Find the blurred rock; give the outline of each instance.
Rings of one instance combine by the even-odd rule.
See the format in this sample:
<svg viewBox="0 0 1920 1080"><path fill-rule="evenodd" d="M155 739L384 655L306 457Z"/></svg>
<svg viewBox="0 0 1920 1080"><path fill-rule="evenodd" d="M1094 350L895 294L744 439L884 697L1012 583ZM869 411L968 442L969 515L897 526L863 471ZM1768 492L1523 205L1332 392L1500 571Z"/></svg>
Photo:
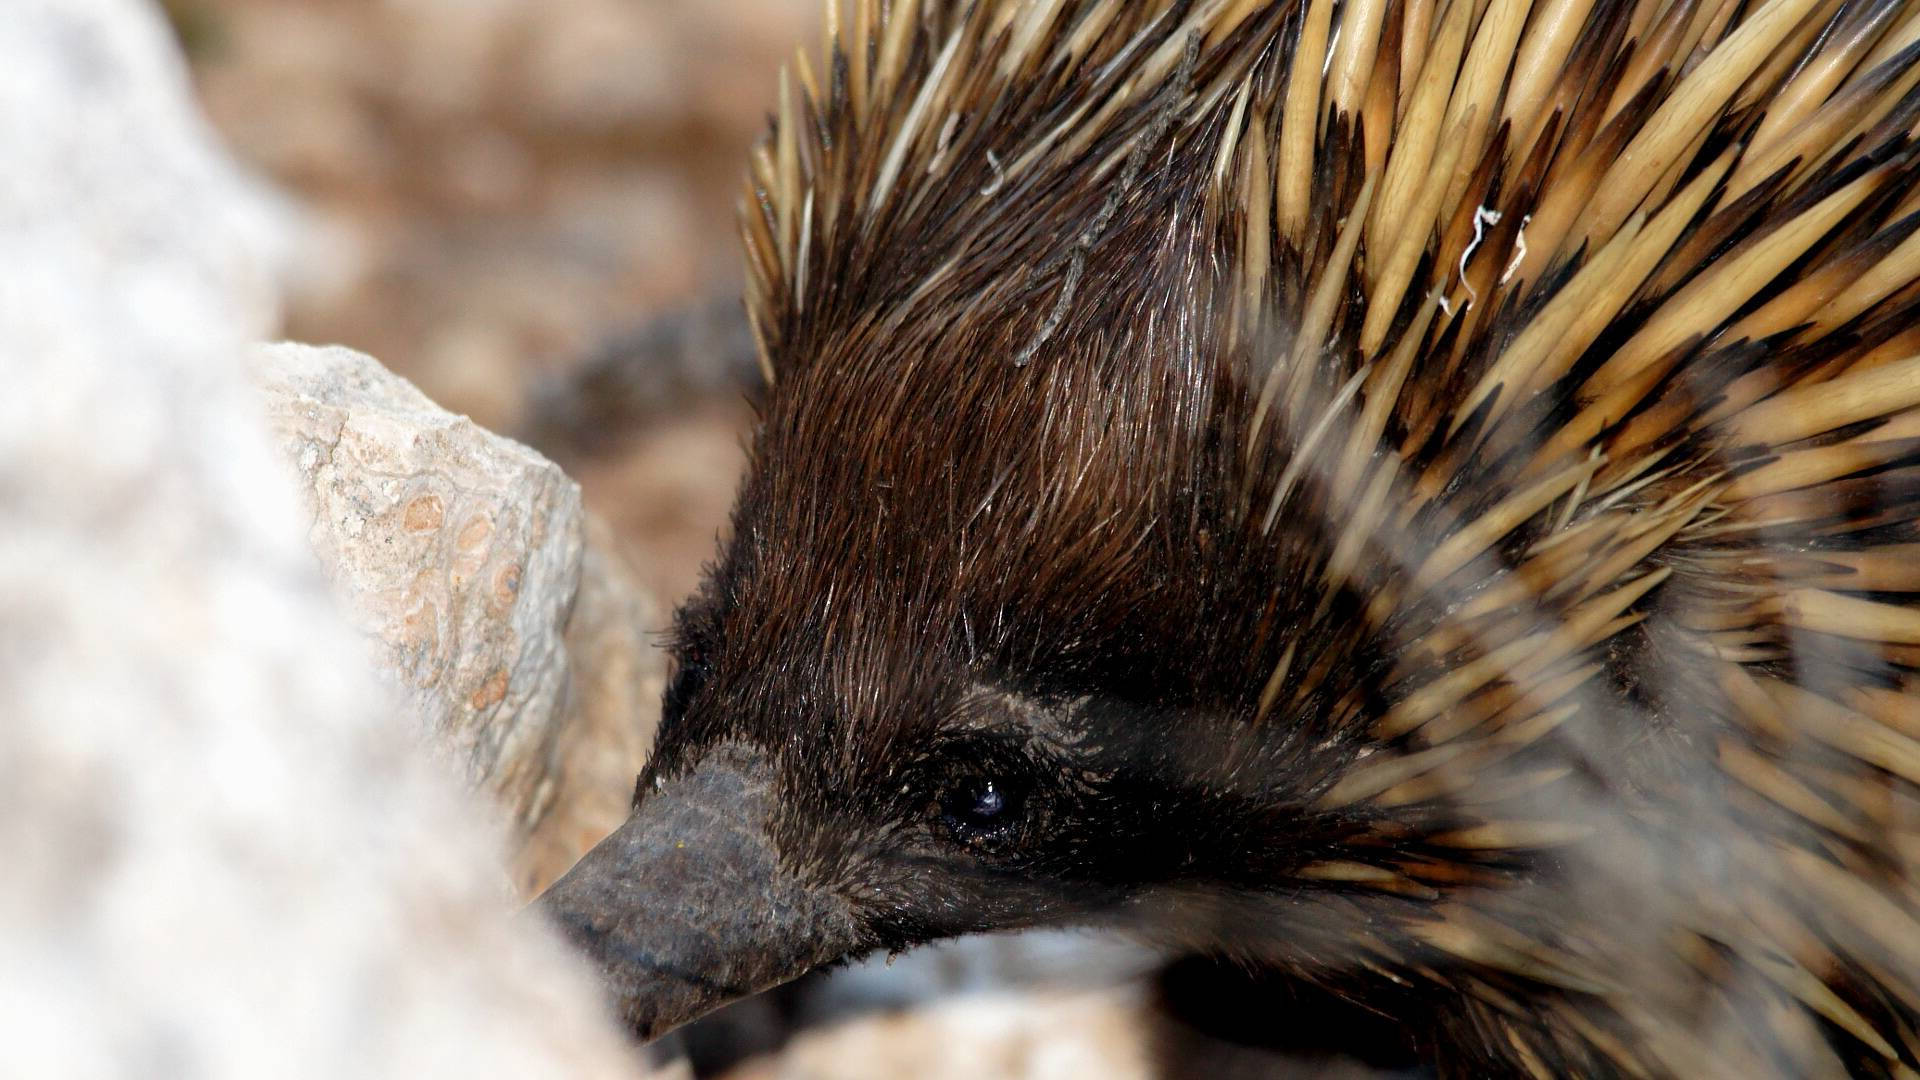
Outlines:
<svg viewBox="0 0 1920 1080"><path fill-rule="evenodd" d="M579 489L552 461L442 409L370 358L346 349L280 345L257 349L254 368L285 458L295 465L311 516L309 539L356 623L375 642L380 666L402 693L411 713L471 784L491 794L510 815L518 883L529 890L542 886L623 819L632 785L650 743L663 662L642 635L655 621L650 607L604 550L587 557Z"/></svg>
<svg viewBox="0 0 1920 1080"><path fill-rule="evenodd" d="M1148 976L1163 960L1159 952L1111 935L1074 930L1039 930L1020 933L975 935L928 945L894 956L875 956L832 971L817 971L787 986L735 1003L681 1030L694 1066L700 1074L747 1080L769 1077L985 1076L1014 1078L1155 1076Z"/></svg>
<svg viewBox="0 0 1920 1080"><path fill-rule="evenodd" d="M678 14L665 5L632 3L624 0L567 0L556 16L528 22L516 103L535 124L567 132L619 134L623 130L670 127L683 106L682 91L704 57L681 48L674 32Z"/></svg>
<svg viewBox="0 0 1920 1080"><path fill-rule="evenodd" d="M1046 929L1015 933L981 934L940 942L894 957L876 957L835 971L820 981L794 1010L797 1022L811 1026L825 1025L869 1011L926 1007L948 998L1025 992L1066 996L1126 984L1140 985L1165 959L1161 952L1110 934L1072 929Z"/></svg>
<svg viewBox="0 0 1920 1080"><path fill-rule="evenodd" d="M430 760L370 673L364 643L341 621L299 528L299 509L243 373L244 342L271 323L273 218L216 149L189 106L185 74L154 11L129 0L20 0L0 23L0 145L8 151L0 211L0 325L9 390L0 399L0 739L0 1076L73 1078L632 1077L636 1066L583 974L539 923L513 916L482 814Z"/></svg>
<svg viewBox="0 0 1920 1080"><path fill-rule="evenodd" d="M531 389L527 437L540 449L569 456L604 455L649 426L683 413L691 403L729 398L756 399L766 385L743 305L737 298L672 311L603 342L569 371L536 379Z"/></svg>
<svg viewBox="0 0 1920 1080"><path fill-rule="evenodd" d="M591 506L596 506L622 538L644 551L644 559L637 559L636 571L652 596L678 600L693 593L703 566L716 560L720 550L717 539L725 533L737 480L746 459L743 431L752 415L743 399L693 404L672 417L656 417L638 431L617 455L584 457L571 464Z"/></svg>
<svg viewBox="0 0 1920 1080"><path fill-rule="evenodd" d="M1427 1073L1392 1060L1402 1042L1383 1030L1376 1042L1339 1043L1370 1057L1371 1062L1329 1050L1335 1039L1371 1036L1355 1017L1379 1021L1369 1013L1329 1008L1329 999L1293 993L1284 983L1266 984L1228 961L1174 955L1094 931L1042 930L966 937L811 975L782 989L737 1003L683 1030L696 1069L731 1080L851 1080L896 1076L927 1078L995 1077L1004 1080L1310 1080L1422 1080Z"/></svg>
<svg viewBox="0 0 1920 1080"><path fill-rule="evenodd" d="M631 546L645 553L636 569L654 597L675 601L694 592L702 566L714 559L746 457L744 450L753 414L750 404L765 387L741 301L732 299L678 308L612 337L567 371L536 379L528 389L529 416L522 433L533 445L556 457L583 486L587 500Z"/></svg>
<svg viewBox="0 0 1920 1080"><path fill-rule="evenodd" d="M957 997L932 1003L913 1011L866 1015L833 1027L803 1032L777 1056L746 1064L728 1073L728 1080L880 1080L909 1076L925 1080L1094 1080L1146 1080L1157 1075L1144 1037L1144 999L1137 987L1096 990L1018 992Z"/></svg>
<svg viewBox="0 0 1920 1080"><path fill-rule="evenodd" d="M321 4L284 0L169 0L182 33L197 43L195 68L210 114L243 156L295 195L318 224L304 233L290 288L287 334L298 339L345 343L375 356L445 406L497 431L517 429L528 375L556 369L647 314L710 296L737 294L740 262L733 215L748 150L764 123L781 65L801 42L817 46L821 0L427 0Z"/></svg>

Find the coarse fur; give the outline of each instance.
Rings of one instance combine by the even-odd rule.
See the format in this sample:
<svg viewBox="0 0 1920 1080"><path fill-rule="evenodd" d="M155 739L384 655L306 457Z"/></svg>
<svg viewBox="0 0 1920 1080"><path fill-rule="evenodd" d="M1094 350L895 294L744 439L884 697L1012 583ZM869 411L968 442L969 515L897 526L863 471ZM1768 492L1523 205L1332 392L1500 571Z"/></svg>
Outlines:
<svg viewBox="0 0 1920 1080"><path fill-rule="evenodd" d="M729 544L679 624L676 674L649 783L669 781L721 744L752 745L777 763L779 847L794 874L857 905L867 948L898 948L968 930L1090 919L1265 968L1389 1016L1444 1076L1918 1075L1920 1059L1920 350L1920 6L1878 0L836 0L819 69L802 56L752 170L744 221L752 319L771 384ZM990 782L1009 806L984 825L955 807Z"/></svg>

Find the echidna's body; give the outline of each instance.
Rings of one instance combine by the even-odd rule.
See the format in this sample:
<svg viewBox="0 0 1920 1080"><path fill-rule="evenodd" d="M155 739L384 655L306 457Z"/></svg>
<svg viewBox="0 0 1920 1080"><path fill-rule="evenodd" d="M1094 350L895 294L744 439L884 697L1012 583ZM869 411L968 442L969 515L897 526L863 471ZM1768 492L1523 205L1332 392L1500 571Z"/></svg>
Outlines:
<svg viewBox="0 0 1920 1080"><path fill-rule="evenodd" d="M650 1030L811 964L977 928L1088 918L1257 963L1391 1014L1446 1075L1916 1075L1920 1068L1920 505L1920 6L1895 0L855 0L837 5L823 68L801 64L754 169L747 224L752 312L774 383L730 550L682 621L681 664L649 790L630 824L557 889L551 904L604 961L637 1024Z"/></svg>

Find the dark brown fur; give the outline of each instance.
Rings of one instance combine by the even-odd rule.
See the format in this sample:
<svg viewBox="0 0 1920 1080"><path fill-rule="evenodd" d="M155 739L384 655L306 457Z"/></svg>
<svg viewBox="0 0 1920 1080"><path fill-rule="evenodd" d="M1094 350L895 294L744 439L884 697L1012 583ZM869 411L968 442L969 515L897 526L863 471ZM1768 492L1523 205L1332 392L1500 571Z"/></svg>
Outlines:
<svg viewBox="0 0 1920 1080"><path fill-rule="evenodd" d="M640 806L725 746L780 797L768 826L785 882L844 906L856 930L845 955L977 930L1085 919L1241 961L1392 1017L1445 1075L1911 1074L1920 1067L1920 950L1914 886L1920 774L1920 577L1901 570L1916 533L1920 326L1914 125L1919 17L1883 0L1695 4L1640 0L1155 3L852 3L820 85L804 68L756 165L747 232L753 315L772 382L729 544L678 628L679 671ZM1829 60L1850 74L1802 109L1795 80ZM964 809L988 781L1007 806L983 825ZM1788 152L1793 132L1834 116L1832 141ZM1537 67L1532 100L1500 90ZM1579 18L1563 40L1539 9Z"/></svg>

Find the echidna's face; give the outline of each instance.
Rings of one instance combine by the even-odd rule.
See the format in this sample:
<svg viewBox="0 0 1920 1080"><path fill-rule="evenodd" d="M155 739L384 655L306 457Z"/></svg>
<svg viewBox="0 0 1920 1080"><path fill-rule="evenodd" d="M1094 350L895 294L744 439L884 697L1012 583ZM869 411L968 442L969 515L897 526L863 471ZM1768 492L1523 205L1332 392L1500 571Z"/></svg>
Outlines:
<svg viewBox="0 0 1920 1080"><path fill-rule="evenodd" d="M725 557L679 620L677 662L655 757L638 788L634 818L549 892L545 904L602 965L638 1031L653 1035L727 1000L845 957L972 931L1140 910L1199 888L1213 895L1279 876L1275 862L1314 858L1315 830L1298 789L1314 752L1305 726L1249 723L1248 671L1274 662L1241 612L1266 567L1238 567L1215 549L1225 513L1207 503L1208 470L1226 467L1200 438L1180 439L1178 424L1092 411L1080 387L1039 376L975 386L976 400L938 403L904 392L876 417L871 394L839 381L808 386L803 374L774 395ZM1112 372L1100 403L1112 409L1187 408L1142 368ZM998 396L1060 399L1053 426L1010 439L1012 411ZM934 373L917 390L932 398L951 383Z"/></svg>

